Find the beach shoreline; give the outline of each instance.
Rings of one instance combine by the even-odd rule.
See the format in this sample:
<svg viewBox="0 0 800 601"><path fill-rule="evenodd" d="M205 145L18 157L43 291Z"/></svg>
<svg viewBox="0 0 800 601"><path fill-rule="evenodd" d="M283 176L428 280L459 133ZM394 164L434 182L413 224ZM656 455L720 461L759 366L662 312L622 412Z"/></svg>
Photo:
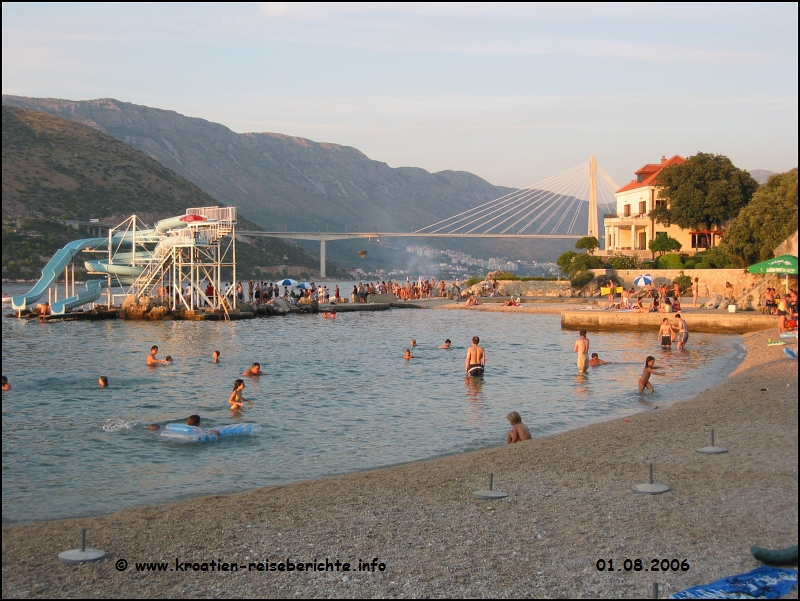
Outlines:
<svg viewBox="0 0 800 601"><path fill-rule="evenodd" d="M797 543L797 364L786 359L780 348L765 346L771 331L743 336L748 355L724 383L666 409L641 413L522 443L374 470L162 505L131 508L107 515L3 527L3 597L89 596L122 597L300 596L305 597L535 596L646 597L653 582L659 582L663 594L757 567L748 550L751 544L775 548ZM287 559L303 562L329 558L353 563L378 557L386 571L248 572L248 564ZM688 572L598 572L597 559L612 559L620 569L625 559L687 559ZM81 527L89 529L89 546L109 552L108 561L70 568L57 562L57 553L78 545ZM172 569L178 562L238 562L240 572L136 572L133 562L167 562ZM656 481L669 484L673 490L662 496L635 496L630 487L647 480L647 465L652 462ZM475 500L470 492L487 486L489 472L494 474L495 487L510 493L507 499L491 502ZM731 449L726 455L702 456L694 450L707 445L710 427L716 430L717 444ZM115 563L124 558L130 566L119 572Z"/></svg>

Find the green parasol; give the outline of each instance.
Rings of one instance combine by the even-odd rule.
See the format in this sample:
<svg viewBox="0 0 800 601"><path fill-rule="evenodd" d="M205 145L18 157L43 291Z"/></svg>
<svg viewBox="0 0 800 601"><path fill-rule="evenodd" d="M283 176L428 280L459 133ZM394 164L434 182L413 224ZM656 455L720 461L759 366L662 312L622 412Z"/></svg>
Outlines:
<svg viewBox="0 0 800 601"><path fill-rule="evenodd" d="M783 255L778 257L752 265L747 268L748 272L756 274L783 274L798 275L798 258L792 255Z"/></svg>

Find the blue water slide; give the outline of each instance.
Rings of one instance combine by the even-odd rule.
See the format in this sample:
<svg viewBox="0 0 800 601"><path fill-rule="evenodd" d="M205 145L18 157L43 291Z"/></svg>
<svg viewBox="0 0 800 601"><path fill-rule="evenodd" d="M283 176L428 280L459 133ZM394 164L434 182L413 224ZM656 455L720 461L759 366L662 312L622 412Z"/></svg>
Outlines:
<svg viewBox="0 0 800 601"><path fill-rule="evenodd" d="M23 310L34 304L42 297L49 287L59 276L63 270L79 252L108 246L108 238L77 239L56 252L42 270L42 277L26 295L12 297L12 306L14 310Z"/></svg>
<svg viewBox="0 0 800 601"><path fill-rule="evenodd" d="M56 315L61 315L73 308L88 303L96 301L103 293L103 288L107 287L107 280L91 280L86 283L86 289L80 292L74 296L60 301L53 302L51 306L51 314Z"/></svg>

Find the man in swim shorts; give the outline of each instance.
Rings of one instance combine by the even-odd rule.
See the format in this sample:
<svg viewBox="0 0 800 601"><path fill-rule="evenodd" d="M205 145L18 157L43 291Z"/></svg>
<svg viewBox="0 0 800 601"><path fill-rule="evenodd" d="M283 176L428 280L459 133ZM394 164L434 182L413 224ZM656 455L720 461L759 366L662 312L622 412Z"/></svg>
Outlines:
<svg viewBox="0 0 800 601"><path fill-rule="evenodd" d="M524 440L530 440L532 437L529 429L522 421L520 414L516 411L512 411L506 416L512 427L507 436L507 444L515 443Z"/></svg>
<svg viewBox="0 0 800 601"><path fill-rule="evenodd" d="M588 357L589 343L588 339L586 336L587 332L584 330L579 331L579 337L574 346L574 350L577 354L577 365L579 373L586 373L589 356Z"/></svg>
<svg viewBox="0 0 800 601"><path fill-rule="evenodd" d="M688 339L689 333L688 326L685 320L683 320L680 313L675 314L675 324L672 328L676 333L677 350L683 350Z"/></svg>
<svg viewBox="0 0 800 601"><path fill-rule="evenodd" d="M478 367L485 369L485 351L479 344L480 339L477 335L472 338L472 346L468 348L465 363L465 371L469 374L471 369Z"/></svg>

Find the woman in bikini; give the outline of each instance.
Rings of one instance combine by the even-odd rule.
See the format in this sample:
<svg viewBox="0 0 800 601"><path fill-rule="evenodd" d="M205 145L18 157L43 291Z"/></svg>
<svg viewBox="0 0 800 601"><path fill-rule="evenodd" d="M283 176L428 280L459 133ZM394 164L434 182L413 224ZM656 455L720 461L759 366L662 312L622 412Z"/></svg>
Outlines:
<svg viewBox="0 0 800 601"><path fill-rule="evenodd" d="M248 403L252 406L253 402L243 397L243 391L245 387L245 382L241 379L237 379L234 384L234 388L229 398L229 402L231 410L236 411L241 411L244 407L244 402Z"/></svg>

